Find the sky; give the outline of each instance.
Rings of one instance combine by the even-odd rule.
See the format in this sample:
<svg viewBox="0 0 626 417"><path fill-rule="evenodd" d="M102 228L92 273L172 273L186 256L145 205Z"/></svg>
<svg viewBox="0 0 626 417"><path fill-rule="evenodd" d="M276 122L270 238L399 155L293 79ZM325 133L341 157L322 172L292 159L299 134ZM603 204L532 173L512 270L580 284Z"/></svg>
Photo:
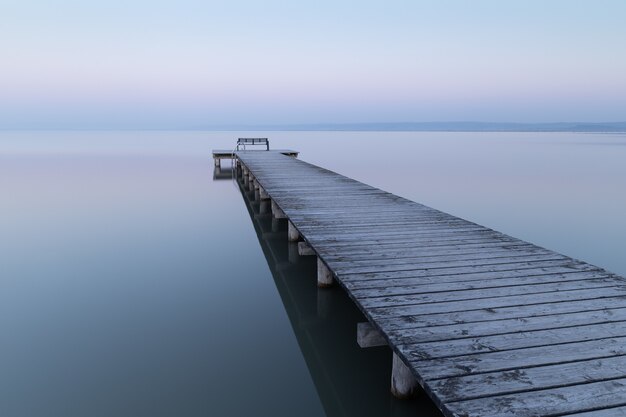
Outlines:
<svg viewBox="0 0 626 417"><path fill-rule="evenodd" d="M426 1L351 1L133 0L0 0L0 128L94 127L101 128L199 128L230 125L381 122L468 121L515 122L584 121L626 121L626 0Z"/></svg>

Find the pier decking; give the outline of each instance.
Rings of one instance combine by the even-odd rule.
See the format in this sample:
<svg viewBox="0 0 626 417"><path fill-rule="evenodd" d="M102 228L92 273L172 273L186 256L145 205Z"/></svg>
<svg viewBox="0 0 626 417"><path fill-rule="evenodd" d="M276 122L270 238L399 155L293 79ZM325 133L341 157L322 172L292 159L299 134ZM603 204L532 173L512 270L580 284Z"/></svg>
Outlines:
<svg viewBox="0 0 626 417"><path fill-rule="evenodd" d="M338 282L394 352L394 389L397 394L410 394L416 381L447 416L471 417L526 416L626 416L626 280L607 271L411 201L275 151L237 151L235 155L245 177L278 218L287 218L290 240L303 240L302 250L318 257L318 284L322 287Z"/></svg>

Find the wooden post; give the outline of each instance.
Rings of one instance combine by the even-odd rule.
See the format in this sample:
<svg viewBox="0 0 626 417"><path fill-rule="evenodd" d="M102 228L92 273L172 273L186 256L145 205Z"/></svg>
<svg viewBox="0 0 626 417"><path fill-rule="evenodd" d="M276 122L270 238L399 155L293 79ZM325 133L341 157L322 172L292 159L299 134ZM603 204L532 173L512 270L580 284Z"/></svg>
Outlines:
<svg viewBox="0 0 626 417"><path fill-rule="evenodd" d="M305 242L298 242L298 251L300 256L309 256L314 255L316 254L312 248Z"/></svg>
<svg viewBox="0 0 626 417"><path fill-rule="evenodd" d="M290 220L288 220L288 241L292 242L296 242L300 239L300 235L298 231ZM297 245L296 247L296 252L297 250Z"/></svg>
<svg viewBox="0 0 626 417"><path fill-rule="evenodd" d="M262 200L266 200L270 198L269 196L263 187L259 186L259 192L261 201Z"/></svg>
<svg viewBox="0 0 626 417"><path fill-rule="evenodd" d="M333 285L333 277L331 272L323 261L318 257L317 260L317 283L318 287L322 288L329 287Z"/></svg>
<svg viewBox="0 0 626 417"><path fill-rule="evenodd" d="M278 219L287 218L287 217L285 214L276 203L272 200L271 204L273 216Z"/></svg>
<svg viewBox="0 0 626 417"><path fill-rule="evenodd" d="M396 398L405 399L413 396L417 388L417 382L411 371L400 357L394 352L393 355L392 369L391 384L391 392Z"/></svg>
<svg viewBox="0 0 626 417"><path fill-rule="evenodd" d="M369 322L361 322L357 324L357 343L361 348L365 348L382 346L386 346L387 342L382 333L378 330Z"/></svg>
<svg viewBox="0 0 626 417"><path fill-rule="evenodd" d="M214 156L214 163L215 167L221 167L221 159L219 158L215 158Z"/></svg>

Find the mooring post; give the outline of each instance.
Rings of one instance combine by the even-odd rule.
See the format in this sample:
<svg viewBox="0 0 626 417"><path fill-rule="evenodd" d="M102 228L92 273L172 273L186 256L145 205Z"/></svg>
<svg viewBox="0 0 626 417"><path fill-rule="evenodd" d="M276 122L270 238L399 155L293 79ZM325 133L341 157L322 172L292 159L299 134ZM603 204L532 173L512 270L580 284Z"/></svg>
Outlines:
<svg viewBox="0 0 626 417"><path fill-rule="evenodd" d="M300 238L300 234L293 224L289 219L288 221L288 241L293 242L297 242ZM296 253L297 251L297 244L296 246Z"/></svg>
<svg viewBox="0 0 626 417"><path fill-rule="evenodd" d="M221 159L219 158L214 157L214 163L215 167L221 167Z"/></svg>
<svg viewBox="0 0 626 417"><path fill-rule="evenodd" d="M333 285L333 277L331 272L324 262L318 256L317 261L317 283L318 287L322 288L329 287Z"/></svg>
<svg viewBox="0 0 626 417"><path fill-rule="evenodd" d="M411 371L400 357L394 352L393 354L391 384L391 393L397 398L404 399L413 396L417 388L417 382Z"/></svg>

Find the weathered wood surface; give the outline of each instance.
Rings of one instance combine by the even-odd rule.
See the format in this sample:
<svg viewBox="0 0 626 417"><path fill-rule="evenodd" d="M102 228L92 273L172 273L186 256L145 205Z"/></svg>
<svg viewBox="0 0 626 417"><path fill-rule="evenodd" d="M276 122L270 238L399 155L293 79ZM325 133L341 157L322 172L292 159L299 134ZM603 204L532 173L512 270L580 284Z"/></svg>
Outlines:
<svg viewBox="0 0 626 417"><path fill-rule="evenodd" d="M322 272L327 273L345 289L377 331L381 332L399 358L407 365L415 378L446 416L558 416L601 417L626 415L626 280L602 269L391 194L319 167L274 152L237 152L238 158L293 227L292 239L299 233L303 250L318 256ZM329 283L332 278L323 276L324 282Z"/></svg>

